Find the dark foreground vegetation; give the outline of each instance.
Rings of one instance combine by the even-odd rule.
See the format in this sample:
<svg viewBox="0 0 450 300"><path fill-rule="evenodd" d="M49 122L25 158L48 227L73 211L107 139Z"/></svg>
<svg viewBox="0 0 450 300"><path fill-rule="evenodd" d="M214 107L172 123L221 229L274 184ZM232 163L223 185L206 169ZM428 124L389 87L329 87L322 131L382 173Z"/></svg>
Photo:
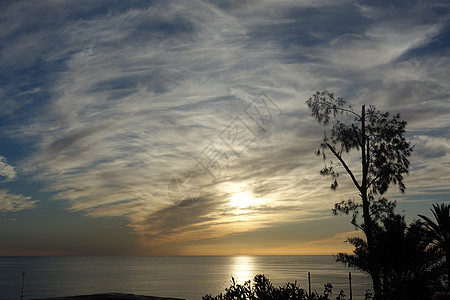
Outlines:
<svg viewBox="0 0 450 300"><path fill-rule="evenodd" d="M310 294L295 283L288 283L282 287L274 287L268 278L263 275L256 275L253 280L253 285L250 280L245 282L243 285L237 284L233 277L230 285L226 290L224 294L222 293L216 296L206 295L201 298L204 300L225 300L246 299L251 300L262 299L285 300L283 299L304 300L327 300L332 299L332 285L328 283L324 287L323 294L319 294L315 291ZM338 295L335 299L338 300L346 300L343 290Z"/></svg>

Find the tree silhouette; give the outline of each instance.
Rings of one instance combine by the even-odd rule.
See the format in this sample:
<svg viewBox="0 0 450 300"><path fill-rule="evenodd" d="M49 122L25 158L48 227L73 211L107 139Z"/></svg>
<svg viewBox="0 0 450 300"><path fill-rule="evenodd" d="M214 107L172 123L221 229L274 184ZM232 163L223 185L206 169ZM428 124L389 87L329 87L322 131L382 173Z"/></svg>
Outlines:
<svg viewBox="0 0 450 300"><path fill-rule="evenodd" d="M376 243L376 253L369 255L368 246L366 241L360 238L350 238L349 242L355 246L354 254L348 254L340 253L336 256L336 260L370 275L370 259L375 260L379 266L379 274L384 299L389 300L400 299L421 300L430 298L432 292L437 288L433 286L437 281L438 275L436 271L439 266L439 257L437 249L428 247L432 239L423 233L422 223L417 221L408 226L406 224L403 216L394 214L387 218L383 219L381 224L374 224L374 235Z"/></svg>
<svg viewBox="0 0 450 300"><path fill-rule="evenodd" d="M335 98L333 94L327 91L317 92L307 101L307 105L311 109L313 118L327 126L333 116L336 120L328 134L325 132L323 141L316 153L326 161L326 152L331 152L338 162L327 165L321 170L321 174L331 176L333 180L331 186L334 191L338 186L338 167L342 167L350 177L362 200L363 220L363 229L367 239L368 253L375 253L375 243L373 235L373 221L370 214L370 207L376 195L381 195L386 192L392 183L397 185L402 193L406 190L403 181L403 175L408 173L409 165L408 158L412 151L411 144L404 138L406 122L402 121L399 114L391 116L388 112L381 112L371 105L367 111L363 104L361 113L357 113L351 106L345 106L345 102L341 97ZM379 267L369 254L368 260L369 272L372 278L374 289L374 296L376 300L382 299L381 280L379 276ZM350 165L351 159L347 161L344 155L354 150L360 153L359 168ZM350 115L353 119L345 120Z"/></svg>
<svg viewBox="0 0 450 300"><path fill-rule="evenodd" d="M431 210L434 216L436 223L427 217L423 215L419 215L425 222L426 229L428 234L431 238L434 244L445 253L445 263L446 267L448 284L448 288L450 288L450 204L442 204L440 205L436 203L433 206Z"/></svg>

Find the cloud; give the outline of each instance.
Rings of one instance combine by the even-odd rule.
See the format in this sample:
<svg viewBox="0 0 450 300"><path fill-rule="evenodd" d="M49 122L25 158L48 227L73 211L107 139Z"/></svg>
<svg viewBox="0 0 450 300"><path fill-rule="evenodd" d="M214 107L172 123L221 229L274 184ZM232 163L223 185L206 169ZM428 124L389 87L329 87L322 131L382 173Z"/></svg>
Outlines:
<svg viewBox="0 0 450 300"><path fill-rule="evenodd" d="M414 136L413 140L415 145L416 145L415 149L420 156L425 160L429 159L445 157L450 155L450 138L444 137L438 137L426 136L420 135L422 136Z"/></svg>
<svg viewBox="0 0 450 300"><path fill-rule="evenodd" d="M406 181L408 189L408 194L419 197L420 200L436 201L448 192L448 186L446 183L450 178L448 171L450 163L450 143L448 138L444 137L434 137L425 135L413 136L412 142L416 145L414 153L410 160L412 165L410 174Z"/></svg>
<svg viewBox="0 0 450 300"><path fill-rule="evenodd" d="M6 190L0 188L0 212L14 212L23 210L36 208L37 200L32 200L32 197L19 194L13 194ZM0 156L0 177L2 183L8 182L12 181L17 180L17 174L14 167L8 164L7 160L4 156Z"/></svg>
<svg viewBox="0 0 450 300"><path fill-rule="evenodd" d="M0 179L4 179L2 180L3 182L7 181L11 181L15 179L17 175L15 171L15 168L7 163L7 159L5 158L6 157L0 156Z"/></svg>
<svg viewBox="0 0 450 300"><path fill-rule="evenodd" d="M0 212L14 212L23 210L36 208L36 200L32 200L31 196L26 196L18 194L12 194L5 190L0 190Z"/></svg>
<svg viewBox="0 0 450 300"><path fill-rule="evenodd" d="M93 217L123 216L128 218L130 227L140 234L142 245L170 244L176 240L187 241L217 237L264 228L293 219L308 219L330 209L335 202L357 196L349 180L344 175L337 194L329 190L329 181L318 174L323 162L313 154L321 140L324 129L311 118L304 103L315 90L330 89L353 105L374 104L380 109L400 113L408 121L414 143L421 144L416 148L413 169L421 180L436 186L444 185L447 142L442 136L449 127L448 52L414 55L414 49L424 49L448 30L448 17L436 10L445 8L443 3L384 7L373 3L346 1L333 2L261 1L230 2L174 1L110 5L106 2L88 3L86 7L76 2L56 3L44 1L32 7L21 2L12 4L4 10L0 35L2 48L0 65L9 70L8 78L12 78L0 93L7 101L8 114L0 115L8 121L1 131L11 139L32 144L30 152L18 162L18 169L45 183L45 188L56 200L68 203L68 209ZM174 176L200 172L197 158L206 150L209 144L228 154L226 165L215 179L203 172L199 177L203 190L202 198L190 209L180 209L167 197L169 180ZM241 157L228 148L221 135L238 115L253 129L254 139ZM263 91L283 112L263 131L243 111ZM227 205L232 195L243 190L262 200L260 206L247 208L244 215ZM16 176L13 168L0 159L0 173L11 180ZM29 206L34 205L30 198L24 197Z"/></svg>

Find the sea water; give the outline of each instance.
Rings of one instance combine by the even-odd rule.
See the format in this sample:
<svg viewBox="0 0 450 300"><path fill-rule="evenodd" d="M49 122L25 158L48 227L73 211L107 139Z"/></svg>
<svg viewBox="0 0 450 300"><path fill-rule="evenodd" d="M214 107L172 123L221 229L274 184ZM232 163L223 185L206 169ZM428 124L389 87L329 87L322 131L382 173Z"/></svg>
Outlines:
<svg viewBox="0 0 450 300"><path fill-rule="evenodd" d="M367 276L347 268L341 264L334 262L332 256L203 256L163 257L0 257L0 299L21 299L23 278L23 299L27 299L113 292L158 296L176 297L191 300L200 299L206 294L216 295L229 286L232 276L240 283L250 280L257 274L265 274L275 286L284 285L288 282L295 282L308 292L308 271L310 274L311 289L323 293L323 285L330 282L333 286L333 294L337 295L342 288L349 299L349 272L352 272L352 284L353 300L364 299L365 290L371 289L370 280Z"/></svg>

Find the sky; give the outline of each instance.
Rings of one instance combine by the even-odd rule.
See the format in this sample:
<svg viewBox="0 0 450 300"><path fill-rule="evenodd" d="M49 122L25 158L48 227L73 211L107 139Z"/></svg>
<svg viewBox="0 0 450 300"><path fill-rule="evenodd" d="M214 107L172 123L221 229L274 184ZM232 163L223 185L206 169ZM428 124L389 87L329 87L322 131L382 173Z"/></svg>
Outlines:
<svg viewBox="0 0 450 300"><path fill-rule="evenodd" d="M345 238L358 234L347 216L333 216L331 210L336 202L359 197L348 176L342 176L337 192L330 189L331 179L318 174L324 163L315 153L327 128L313 120L305 102L316 91L329 90L358 109L363 105L374 105L378 110L399 113L408 123L406 137L415 145L404 195L393 185L385 196L397 202L397 210L411 221L420 213L429 216L432 203L450 203L450 3L444 0L420 1L295 1L291 0L269 1L78 1L41 0L37 1L0 1L0 255L183 255L330 254L352 250ZM358 169L356 154L346 157Z"/></svg>

